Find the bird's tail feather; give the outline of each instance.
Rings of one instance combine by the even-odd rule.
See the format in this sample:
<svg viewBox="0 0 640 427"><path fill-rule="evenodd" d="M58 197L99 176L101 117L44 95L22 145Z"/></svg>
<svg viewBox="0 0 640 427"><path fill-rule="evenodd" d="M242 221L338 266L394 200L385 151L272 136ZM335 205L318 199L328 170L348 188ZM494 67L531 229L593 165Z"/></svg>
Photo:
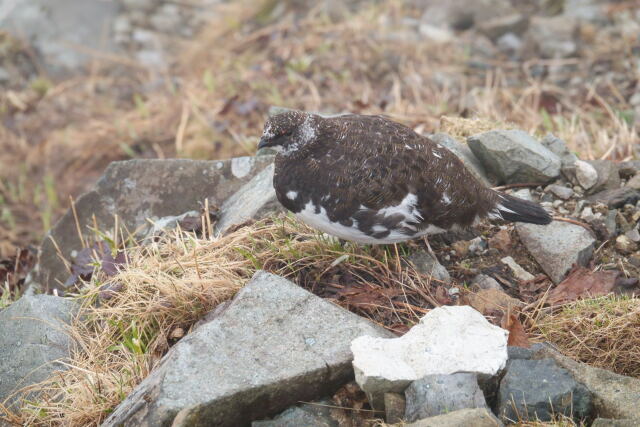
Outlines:
<svg viewBox="0 0 640 427"><path fill-rule="evenodd" d="M543 208L539 204L498 192L498 202L493 210L489 214L489 218L502 219L514 222L521 222L544 225L549 224L552 220L550 214Z"/></svg>

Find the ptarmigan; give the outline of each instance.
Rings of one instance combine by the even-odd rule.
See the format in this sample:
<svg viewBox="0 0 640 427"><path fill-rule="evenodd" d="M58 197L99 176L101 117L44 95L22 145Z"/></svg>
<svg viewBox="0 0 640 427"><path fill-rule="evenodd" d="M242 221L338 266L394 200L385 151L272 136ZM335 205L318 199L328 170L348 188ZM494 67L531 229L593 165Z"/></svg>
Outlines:
<svg viewBox="0 0 640 427"><path fill-rule="evenodd" d="M266 124L258 148L271 147L278 151L275 161L274 187L279 201L305 223L328 234L347 240L370 244L383 244L400 242L427 235L470 226L485 218L547 225L551 220L549 214L537 204L501 193L488 188L476 179L456 156L446 148L402 125L380 116L346 115L327 118L299 111L289 111L271 117Z"/></svg>

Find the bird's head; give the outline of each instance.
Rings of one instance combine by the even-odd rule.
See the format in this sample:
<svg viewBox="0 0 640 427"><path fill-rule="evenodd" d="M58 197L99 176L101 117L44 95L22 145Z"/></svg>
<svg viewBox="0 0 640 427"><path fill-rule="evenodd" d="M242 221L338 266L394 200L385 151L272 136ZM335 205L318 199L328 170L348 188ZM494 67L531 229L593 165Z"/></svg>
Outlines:
<svg viewBox="0 0 640 427"><path fill-rule="evenodd" d="M317 121L319 117L302 111L287 111L270 117L265 124L263 134L258 145L258 149L266 147L272 148L280 153L287 154L292 152L316 139Z"/></svg>

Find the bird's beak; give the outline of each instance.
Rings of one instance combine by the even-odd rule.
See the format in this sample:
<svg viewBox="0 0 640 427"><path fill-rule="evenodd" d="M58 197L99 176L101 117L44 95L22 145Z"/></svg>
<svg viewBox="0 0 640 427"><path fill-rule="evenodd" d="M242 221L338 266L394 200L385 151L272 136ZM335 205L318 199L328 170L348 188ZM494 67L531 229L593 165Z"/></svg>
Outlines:
<svg viewBox="0 0 640 427"><path fill-rule="evenodd" d="M268 144L268 140L263 137L261 137L257 148L260 149L266 147Z"/></svg>

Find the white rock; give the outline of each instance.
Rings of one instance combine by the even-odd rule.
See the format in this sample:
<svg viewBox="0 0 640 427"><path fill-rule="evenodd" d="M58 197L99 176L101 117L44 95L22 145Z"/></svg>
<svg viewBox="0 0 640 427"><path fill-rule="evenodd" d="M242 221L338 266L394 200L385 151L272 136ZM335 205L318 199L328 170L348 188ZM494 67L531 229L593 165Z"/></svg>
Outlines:
<svg viewBox="0 0 640 427"><path fill-rule="evenodd" d="M351 349L354 355L353 364L357 383L367 394L369 400L375 408L383 408L383 397L385 392L402 392L411 382L427 375L438 374L451 374L457 372L474 372L486 378L494 375L504 368L507 358L507 331L491 324L477 311L468 306L442 306L431 311L421 319L419 323L402 337L390 339L375 338L368 336L359 337L352 342Z"/></svg>
<svg viewBox="0 0 640 427"><path fill-rule="evenodd" d="M578 160L575 162L576 172L576 178L581 187L585 189L589 189L594 186L597 182L598 176L597 172L593 166L585 161Z"/></svg>
<svg viewBox="0 0 640 427"><path fill-rule="evenodd" d="M519 280L526 281L531 280L535 278L532 274L527 271L518 264L516 262L512 257L508 256L501 259L501 262L509 267L515 277Z"/></svg>

